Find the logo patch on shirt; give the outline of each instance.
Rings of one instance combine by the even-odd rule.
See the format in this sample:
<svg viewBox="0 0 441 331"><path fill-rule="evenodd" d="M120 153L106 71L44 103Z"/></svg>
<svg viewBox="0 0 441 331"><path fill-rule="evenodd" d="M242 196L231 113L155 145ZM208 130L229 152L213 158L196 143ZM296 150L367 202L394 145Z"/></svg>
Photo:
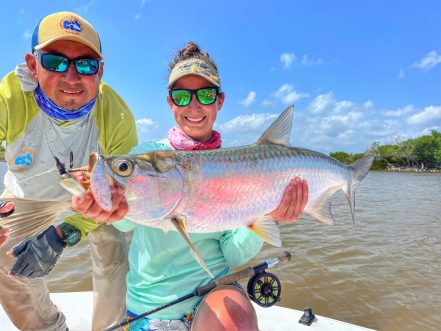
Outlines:
<svg viewBox="0 0 441 331"><path fill-rule="evenodd" d="M9 168L12 170L18 170L16 171L24 170L29 168L33 165L34 157L34 151L30 149L26 148L23 148L11 158L8 161Z"/></svg>

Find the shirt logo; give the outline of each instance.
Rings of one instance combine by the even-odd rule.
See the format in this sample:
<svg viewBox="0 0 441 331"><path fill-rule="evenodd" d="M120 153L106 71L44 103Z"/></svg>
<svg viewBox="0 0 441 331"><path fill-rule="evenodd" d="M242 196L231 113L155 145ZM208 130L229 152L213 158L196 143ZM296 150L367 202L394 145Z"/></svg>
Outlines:
<svg viewBox="0 0 441 331"><path fill-rule="evenodd" d="M31 167L33 165L34 155L34 151L31 150L27 148L24 148L18 152L15 156L8 160L9 167L10 169L19 170L24 170Z"/></svg>

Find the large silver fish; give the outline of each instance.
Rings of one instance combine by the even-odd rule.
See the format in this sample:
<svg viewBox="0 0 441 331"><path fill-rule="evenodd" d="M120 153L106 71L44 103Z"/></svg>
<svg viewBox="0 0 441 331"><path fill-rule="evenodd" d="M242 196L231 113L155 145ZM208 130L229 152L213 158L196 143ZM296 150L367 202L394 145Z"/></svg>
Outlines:
<svg viewBox="0 0 441 331"><path fill-rule="evenodd" d="M309 198L304 212L327 224L335 223L330 211L330 198L338 190L342 189L348 200L352 215L354 215L354 195L357 185L365 178L372 164L373 156L366 156L347 166L336 160L319 152L288 146L292 127L293 107L288 107L263 134L255 144L240 147L200 151L179 151L175 150L155 151L137 155L101 156L92 171L91 180L91 188L97 203L104 209L108 210L112 209L110 190L107 180L109 176L118 184L125 188L125 193L129 206L129 211L126 217L141 224L161 228L165 230L178 230L183 233L217 232L245 226L264 240L276 246L281 246L280 234L274 219L266 215L277 207L290 180L298 176L306 180L309 188Z"/></svg>

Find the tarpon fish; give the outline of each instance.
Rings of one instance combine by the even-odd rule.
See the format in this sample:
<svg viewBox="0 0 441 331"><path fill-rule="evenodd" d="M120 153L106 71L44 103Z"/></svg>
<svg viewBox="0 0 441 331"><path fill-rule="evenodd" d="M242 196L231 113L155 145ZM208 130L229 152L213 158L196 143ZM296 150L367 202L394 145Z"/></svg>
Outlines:
<svg viewBox="0 0 441 331"><path fill-rule="evenodd" d="M108 177L124 188L129 210L126 218L138 223L167 230L177 230L188 237L188 233L214 232L246 227L262 239L275 246L281 246L280 234L275 220L267 214L276 209L281 201L284 191L292 179L298 177L307 180L309 195L304 212L327 224L333 224L334 220L330 209L331 196L338 190L343 190L348 200L352 216L354 219L354 196L356 188L367 174L375 157L367 155L348 166L343 164L335 159L316 151L289 146L294 108L289 106L262 135L255 144L239 147L212 150L194 151L163 150L134 155L100 156L92 170L91 179L91 188L97 203L105 210L112 210L112 204Z"/></svg>
<svg viewBox="0 0 441 331"><path fill-rule="evenodd" d="M354 211L354 195L357 185L365 178L372 164L373 156L366 156L347 166L330 157L315 151L288 146L292 125L293 107L289 107L279 117L263 134L256 144L240 147L200 151L184 151L170 150L154 151L137 155L101 156L92 172L91 185L97 203L104 209L108 210L112 208L109 187L106 176L112 177L115 182L124 187L129 206L128 218L141 224L155 226L168 230L173 228L168 220L175 216L185 217L187 232L215 232L246 226L265 240L273 244L280 243L280 239L270 235L277 227L270 224L275 222L265 215L278 207L285 189L292 178L299 177L307 181L309 190L309 199L304 211L326 224L334 224L330 209L330 198L337 190L342 189L348 199L352 215Z"/></svg>

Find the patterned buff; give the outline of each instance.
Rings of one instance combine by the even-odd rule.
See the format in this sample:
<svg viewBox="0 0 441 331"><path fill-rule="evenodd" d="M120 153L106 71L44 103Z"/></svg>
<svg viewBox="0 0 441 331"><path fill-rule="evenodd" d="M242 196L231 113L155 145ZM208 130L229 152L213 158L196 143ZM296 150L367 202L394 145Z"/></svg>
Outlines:
<svg viewBox="0 0 441 331"><path fill-rule="evenodd" d="M34 96L37 103L43 112L49 116L56 119L70 121L79 119L89 114L93 107L96 101L96 97L83 106L79 109L74 111L65 110L57 105L50 99L46 96L39 86L34 90Z"/></svg>
<svg viewBox="0 0 441 331"><path fill-rule="evenodd" d="M168 131L168 139L170 143L175 149L180 150L205 150L216 149L221 147L221 142L222 142L220 133L212 129L212 135L210 140L206 142L202 142L196 141L190 137L185 134L177 125Z"/></svg>

